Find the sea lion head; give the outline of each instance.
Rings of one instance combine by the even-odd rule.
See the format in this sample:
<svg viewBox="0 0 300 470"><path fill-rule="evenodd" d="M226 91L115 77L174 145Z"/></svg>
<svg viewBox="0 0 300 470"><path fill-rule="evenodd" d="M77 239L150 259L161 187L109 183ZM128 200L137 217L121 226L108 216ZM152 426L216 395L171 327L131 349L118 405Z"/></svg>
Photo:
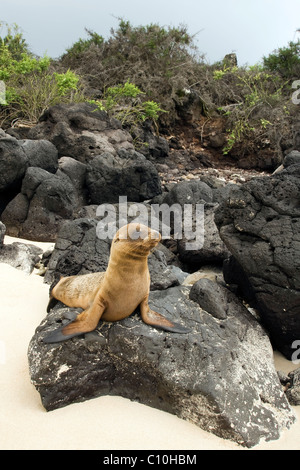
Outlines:
<svg viewBox="0 0 300 470"><path fill-rule="evenodd" d="M128 252L128 254L130 253L143 256L148 255L153 248L158 244L161 239L160 233L142 224L138 223L130 223L120 228L113 239L112 246L114 250L116 249Z"/></svg>

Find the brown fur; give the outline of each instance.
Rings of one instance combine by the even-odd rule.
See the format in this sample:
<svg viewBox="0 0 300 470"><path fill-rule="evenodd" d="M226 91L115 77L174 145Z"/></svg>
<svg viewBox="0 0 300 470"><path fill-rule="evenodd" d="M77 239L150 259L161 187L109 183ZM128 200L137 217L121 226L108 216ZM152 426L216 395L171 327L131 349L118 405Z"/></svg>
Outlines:
<svg viewBox="0 0 300 470"><path fill-rule="evenodd" d="M96 328L100 318L105 321L117 321L127 317L140 305L141 317L145 323L175 332L188 332L184 328L171 322L161 315L151 310L148 304L148 298L150 287L150 276L147 261L150 251L157 245L161 238L160 234L141 224L128 224L120 229L113 239L108 267L105 272L61 278L57 285L53 288L50 294L50 303L54 298L71 307L80 307L85 310L72 322L59 330L58 334L53 333L43 340L49 342L61 341L77 335L91 331ZM140 238L135 239L139 234Z"/></svg>

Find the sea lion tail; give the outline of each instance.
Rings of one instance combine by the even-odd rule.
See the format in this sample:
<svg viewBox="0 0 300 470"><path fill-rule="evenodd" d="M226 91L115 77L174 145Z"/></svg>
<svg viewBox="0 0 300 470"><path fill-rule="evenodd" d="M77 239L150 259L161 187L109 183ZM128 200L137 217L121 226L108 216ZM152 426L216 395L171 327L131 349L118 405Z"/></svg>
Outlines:
<svg viewBox="0 0 300 470"><path fill-rule="evenodd" d="M162 315L154 311L149 308L147 311L142 313L142 318L145 323L162 330L167 331L174 333L185 334L189 333L191 330L173 321L168 319Z"/></svg>

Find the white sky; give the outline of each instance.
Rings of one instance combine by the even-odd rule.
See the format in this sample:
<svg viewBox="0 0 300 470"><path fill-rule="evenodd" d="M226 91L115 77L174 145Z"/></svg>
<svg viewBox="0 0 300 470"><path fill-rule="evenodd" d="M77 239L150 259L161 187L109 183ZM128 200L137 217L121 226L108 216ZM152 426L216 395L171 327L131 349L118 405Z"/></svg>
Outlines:
<svg viewBox="0 0 300 470"><path fill-rule="evenodd" d="M256 63L275 49L286 45L290 41L300 38L300 34L295 31L300 28L300 0L137 0L0 0L0 22L18 23L33 53L40 55L46 53L54 58L58 57L80 37L86 38L85 27L90 29L105 37L109 37L110 29L118 26L118 17L128 20L135 26L156 23L162 26L173 26L186 25L190 34L200 33L196 36L196 43L200 52L205 53L207 62L212 63L223 58L226 53L236 52L240 65Z"/></svg>

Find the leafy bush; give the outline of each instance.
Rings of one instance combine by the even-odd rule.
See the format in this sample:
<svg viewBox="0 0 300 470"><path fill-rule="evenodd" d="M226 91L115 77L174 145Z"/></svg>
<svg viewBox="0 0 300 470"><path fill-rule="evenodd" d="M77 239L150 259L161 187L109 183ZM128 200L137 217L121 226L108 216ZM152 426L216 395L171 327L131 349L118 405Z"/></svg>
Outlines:
<svg viewBox="0 0 300 470"><path fill-rule="evenodd" d="M128 80L144 92L141 100L158 102L169 113L164 113L163 117L166 124L173 123L177 116L176 105L180 100L178 91L191 86L200 80L198 72L200 58L193 43L193 37L188 34L186 27L182 26L178 28L170 27L164 28L156 24L133 27L129 21L119 20L119 25L117 29L111 31L111 37L99 45L92 41L76 54L72 54L72 47L61 57L61 64L66 67L70 67L86 79L91 90L99 97L109 88L118 86Z"/></svg>
<svg viewBox="0 0 300 470"><path fill-rule="evenodd" d="M28 45L23 37L22 33L19 28L17 24L9 25L5 22L0 22L0 29L6 29L5 35L0 36L0 45L7 46L10 53L13 59L17 59L17 60L21 59L21 55L24 53L26 54L30 54Z"/></svg>
<svg viewBox="0 0 300 470"><path fill-rule="evenodd" d="M120 84L106 89L101 100L89 100L89 102L96 105L99 110L108 112L107 113L111 116L121 121L122 125L128 129L135 138L136 127L147 120L151 120L154 125L157 126L157 122L160 114L166 112L162 109L161 109L159 104L153 101L141 101L140 98L144 94L138 87L127 80L127 81L124 85ZM136 145L140 145L143 143L136 140Z"/></svg>
<svg viewBox="0 0 300 470"><path fill-rule="evenodd" d="M231 152L236 144L240 144L239 149L248 147L248 151L255 146L255 141L269 140L269 132L271 127L277 128L285 118L290 100L290 96L286 96L285 91L285 87L287 82L283 80L276 74L269 72L260 65L244 68L232 67L213 71L214 80L222 83L223 91L229 83L231 91L231 100L219 107L219 111L227 118L228 140L222 152L226 155Z"/></svg>
<svg viewBox="0 0 300 470"><path fill-rule="evenodd" d="M67 54L69 57L73 57L77 58L92 45L94 45L99 46L103 44L104 40L104 38L100 35L86 28L85 27L85 31L88 33L89 39L85 39L79 38L79 40L74 43L71 47L67 49Z"/></svg>
<svg viewBox="0 0 300 470"><path fill-rule="evenodd" d="M300 70L300 39L296 42L290 41L287 46L278 49L268 56L263 58L263 61L265 68L272 72L279 73L282 77L287 78L299 78Z"/></svg>
<svg viewBox="0 0 300 470"><path fill-rule="evenodd" d="M5 38L0 41L0 80L4 81L6 89L5 101L0 106L0 124L4 126L5 122L9 125L17 120L21 120L31 125L36 123L41 114L50 106L62 102L68 102L77 99L80 94L78 90L79 77L69 69L64 73L54 72L51 66L51 59L46 56L38 59L34 57L26 51L25 43L19 33L13 36L10 32Z"/></svg>

